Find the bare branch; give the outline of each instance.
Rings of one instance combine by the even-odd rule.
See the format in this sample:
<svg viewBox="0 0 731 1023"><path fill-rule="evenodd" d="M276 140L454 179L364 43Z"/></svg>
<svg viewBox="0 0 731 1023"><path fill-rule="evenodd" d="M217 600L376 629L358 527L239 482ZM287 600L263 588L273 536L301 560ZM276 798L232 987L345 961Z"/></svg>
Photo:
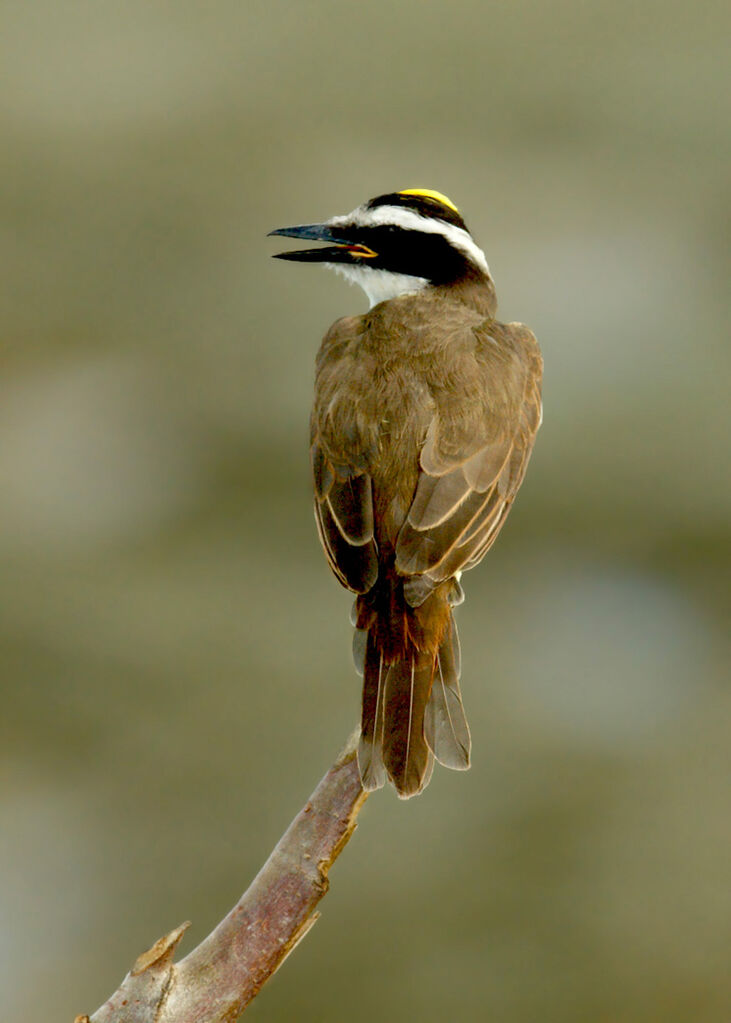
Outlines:
<svg viewBox="0 0 731 1023"><path fill-rule="evenodd" d="M140 956L113 996L92 1015L90 1023L232 1023L317 920L316 905L328 890L328 871L354 831L356 819L367 795L361 786L355 754L358 736L356 731L288 829L245 894L209 936L179 963L172 962L175 949L189 924L181 925Z"/></svg>

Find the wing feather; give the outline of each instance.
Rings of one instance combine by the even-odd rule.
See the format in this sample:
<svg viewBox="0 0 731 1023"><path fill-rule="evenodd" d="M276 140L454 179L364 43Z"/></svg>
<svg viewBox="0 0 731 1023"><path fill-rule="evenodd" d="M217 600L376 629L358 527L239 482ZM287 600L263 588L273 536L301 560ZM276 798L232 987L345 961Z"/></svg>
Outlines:
<svg viewBox="0 0 731 1023"><path fill-rule="evenodd" d="M525 472L541 417L541 362L534 336L519 323L501 327L501 344L496 341L498 325L492 324L491 335L483 334L483 345L475 366L484 368L483 391L471 401L436 409L420 455L421 472L408 516L400 532L396 547L396 568L407 579L408 599L415 607L427 597L432 586L477 563L493 543L504 522Z"/></svg>
<svg viewBox="0 0 731 1023"><path fill-rule="evenodd" d="M436 526L424 530L413 527L408 518L400 532L396 550L396 568L403 575L419 574L434 568L442 561L490 500L489 496L475 491L470 491L469 496L462 501L450 515Z"/></svg>
<svg viewBox="0 0 731 1023"><path fill-rule="evenodd" d="M410 523L421 530L432 528L443 523L470 494L471 487L463 472L459 469L442 477L436 477L423 473L408 516Z"/></svg>
<svg viewBox="0 0 731 1023"><path fill-rule="evenodd" d="M329 510L344 539L350 544L360 546L372 540L374 535L374 524L371 480L367 474L350 474L345 479L335 476L326 497Z"/></svg>
<svg viewBox="0 0 731 1023"><path fill-rule="evenodd" d="M338 474L315 439L310 450L315 486L315 516L321 542L331 568L341 584L357 593L365 593L373 586L378 575L378 560L373 527L372 487L370 477L362 473L351 473L344 478Z"/></svg>

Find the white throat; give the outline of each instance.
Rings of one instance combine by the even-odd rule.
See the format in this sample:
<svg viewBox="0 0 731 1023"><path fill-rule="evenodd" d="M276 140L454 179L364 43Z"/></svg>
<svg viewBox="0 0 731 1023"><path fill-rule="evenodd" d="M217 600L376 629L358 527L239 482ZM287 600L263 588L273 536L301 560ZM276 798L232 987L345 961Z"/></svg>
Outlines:
<svg viewBox="0 0 731 1023"><path fill-rule="evenodd" d="M429 282L426 278L396 273L381 269L376 269L365 266L358 266L335 263L326 263L324 265L342 275L350 282L359 285L367 296L371 308L378 303L406 294L418 292L427 286Z"/></svg>

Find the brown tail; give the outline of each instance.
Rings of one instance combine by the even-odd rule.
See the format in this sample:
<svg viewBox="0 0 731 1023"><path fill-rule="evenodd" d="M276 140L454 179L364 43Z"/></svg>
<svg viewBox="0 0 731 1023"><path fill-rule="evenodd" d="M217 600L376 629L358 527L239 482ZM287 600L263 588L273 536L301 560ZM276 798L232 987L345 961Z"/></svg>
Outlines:
<svg viewBox="0 0 731 1023"><path fill-rule="evenodd" d="M356 633L354 639L354 656L363 676L362 721L358 760L362 783L367 790L381 787L388 776L402 799L421 792L430 779L434 757L445 766L455 769L465 769L469 766L470 736L459 689L459 642L450 606L445 595L437 589L419 608L410 608L402 598L400 581L390 586L386 601L361 596L356 603Z"/></svg>

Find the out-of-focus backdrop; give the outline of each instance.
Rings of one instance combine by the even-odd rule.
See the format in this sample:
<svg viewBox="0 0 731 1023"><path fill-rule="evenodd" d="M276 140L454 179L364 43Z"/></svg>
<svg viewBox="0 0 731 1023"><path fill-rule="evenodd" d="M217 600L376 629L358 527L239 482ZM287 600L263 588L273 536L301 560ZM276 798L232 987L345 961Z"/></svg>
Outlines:
<svg viewBox="0 0 731 1023"><path fill-rule="evenodd" d="M194 921L183 948L191 948L238 897L357 720L358 681L350 665L349 599L330 575L319 550L310 508L307 427L315 348L333 318L365 309L364 296L318 268L275 263L268 229L343 213L372 195L401 187L435 187L456 200L489 258L504 318L529 323L545 350L545 421L519 502L495 550L465 582L469 598L459 614L475 767L465 776L438 769L425 795L403 805L387 790L368 801L356 836L335 870L321 921L250 1010L260 1023L391 1019L657 1023L719 1023L731 1008L726 610L730 497L727 460L729 95L724 41L731 19L720 3L636 0L383 3L100 3L39 1L5 6L0 44L2 372L0 380L0 709L0 1000L3 1020L60 1021L93 1009L114 989L138 953L183 919Z"/></svg>

